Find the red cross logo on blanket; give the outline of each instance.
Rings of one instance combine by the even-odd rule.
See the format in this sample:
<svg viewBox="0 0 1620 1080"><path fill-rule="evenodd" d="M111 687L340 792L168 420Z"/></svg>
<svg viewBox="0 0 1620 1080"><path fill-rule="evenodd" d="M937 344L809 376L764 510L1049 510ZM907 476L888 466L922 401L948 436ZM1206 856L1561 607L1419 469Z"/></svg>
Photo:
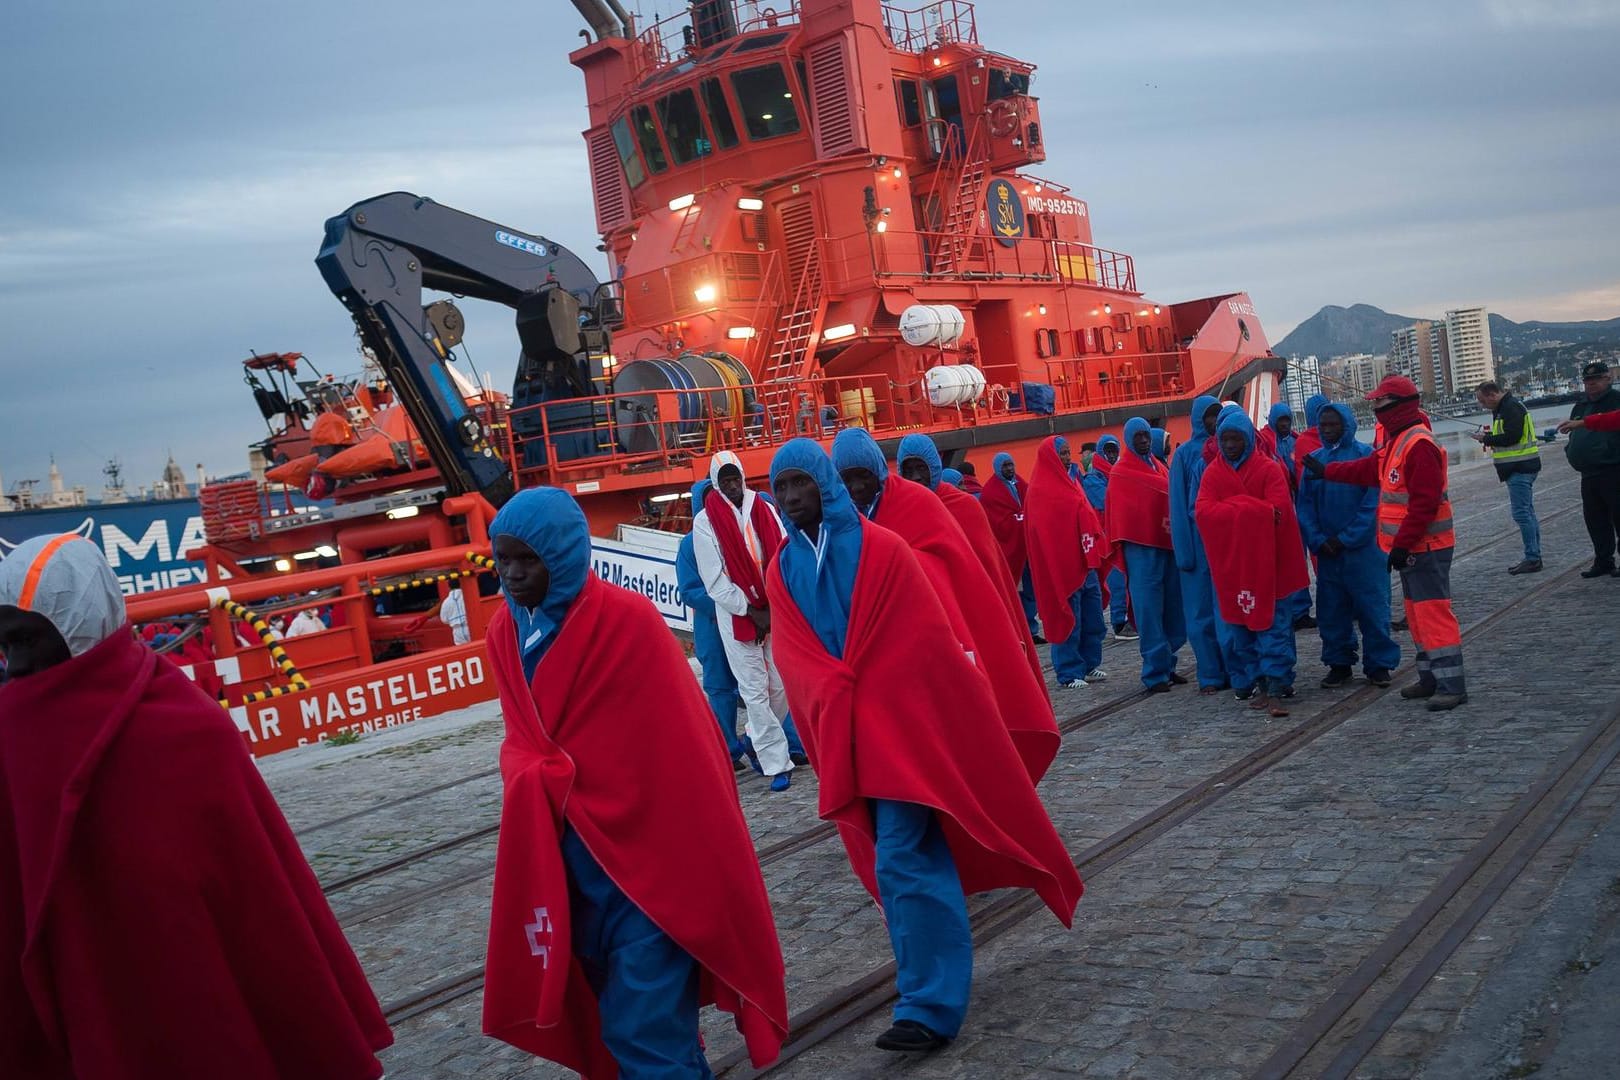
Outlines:
<svg viewBox="0 0 1620 1080"><path fill-rule="evenodd" d="M552 924L547 907L536 907L534 910L535 922L524 926L527 941L531 951L531 955L541 957L543 966L549 966L550 945L541 943L540 936L544 935L548 940L552 932Z"/></svg>
<svg viewBox="0 0 1620 1080"><path fill-rule="evenodd" d="M1236 598L1236 601L1239 607L1246 615L1252 613L1255 607L1257 602L1255 597L1251 591L1245 589L1239 592Z"/></svg>
<svg viewBox="0 0 1620 1080"><path fill-rule="evenodd" d="M1082 537L1082 549L1085 554L1089 555L1095 548L1095 538L1093 534L1085 533Z"/></svg>

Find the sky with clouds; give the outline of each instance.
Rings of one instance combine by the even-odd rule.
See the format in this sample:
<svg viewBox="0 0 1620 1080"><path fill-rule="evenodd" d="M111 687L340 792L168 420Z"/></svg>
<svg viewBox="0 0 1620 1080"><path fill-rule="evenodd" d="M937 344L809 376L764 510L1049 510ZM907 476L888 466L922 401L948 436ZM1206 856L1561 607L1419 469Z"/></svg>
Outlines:
<svg viewBox="0 0 1620 1080"><path fill-rule="evenodd" d="M586 117L580 76L565 60L584 24L568 0L248 4L235 0L12 0L0 51L0 425L0 475L43 478L53 452L70 481L98 488L103 459L120 456L130 484L150 484L168 455L220 475L245 469L245 445L264 434L238 365L250 351L304 351L325 370L357 369L351 323L313 267L324 219L371 195L401 188L562 243L599 265L582 137ZM1363 302L1418 315L1480 302L1511 318L1587 319L1620 316L1620 82L1614 75L1620 16L1616 0L1367 0L1354 4L1260 0L1222 7L1182 0L1105 7L1068 0L981 0L979 37L988 47L1033 61L1050 158L1039 171L1089 199L1097 243L1135 255L1139 284L1156 300L1249 290L1273 341L1324 304ZM467 304L472 358L507 382L518 349L508 314ZM625 6L669 15L675 0Z"/></svg>

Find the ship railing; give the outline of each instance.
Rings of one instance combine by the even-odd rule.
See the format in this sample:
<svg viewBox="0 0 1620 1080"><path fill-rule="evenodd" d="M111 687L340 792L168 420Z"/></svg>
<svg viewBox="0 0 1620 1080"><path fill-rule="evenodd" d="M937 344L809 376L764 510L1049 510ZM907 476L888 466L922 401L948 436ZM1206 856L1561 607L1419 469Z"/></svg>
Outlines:
<svg viewBox="0 0 1620 1080"><path fill-rule="evenodd" d="M648 25L636 38L643 73L699 51L699 36L693 20L693 6L686 6L676 13ZM791 0L730 0L729 5L736 35L775 28L797 26L800 21L800 12L797 4Z"/></svg>
<svg viewBox="0 0 1620 1080"><path fill-rule="evenodd" d="M822 241L830 282L855 283L869 274L882 281L898 284L923 284L942 281L1016 281L1089 286L1124 293L1137 294L1132 256L1079 242L1022 237L1005 244L987 235L962 236L946 232L889 230L863 231Z"/></svg>
<svg viewBox="0 0 1620 1080"><path fill-rule="evenodd" d="M978 41L974 5L966 0L941 0L915 9L905 9L890 5L882 6L886 30L896 50L920 54L933 47L948 44L965 44L976 45Z"/></svg>
<svg viewBox="0 0 1620 1080"><path fill-rule="evenodd" d="M1143 354L1137 353L1046 359L1049 383L1055 388L1057 407L1064 410L1097 410L1119 406L1132 402L1175 399L1185 396L1192 370L1190 354L1184 351Z"/></svg>

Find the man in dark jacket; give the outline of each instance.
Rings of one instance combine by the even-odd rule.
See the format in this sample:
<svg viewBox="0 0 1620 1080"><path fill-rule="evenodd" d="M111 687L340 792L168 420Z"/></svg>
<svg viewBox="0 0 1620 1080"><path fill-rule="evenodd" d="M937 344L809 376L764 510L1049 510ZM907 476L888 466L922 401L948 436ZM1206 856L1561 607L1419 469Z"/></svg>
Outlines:
<svg viewBox="0 0 1620 1080"><path fill-rule="evenodd" d="M1584 518L1594 547L1594 564L1581 575L1589 579L1610 575L1620 576L1615 560L1617 539L1620 534L1620 431L1609 430L1610 424L1591 421L1598 415L1620 411L1620 392L1614 389L1609 367L1603 361L1594 361L1584 366L1582 374L1586 396L1572 408L1570 420L1561 425L1559 430L1570 435L1565 451L1570 463L1580 474Z"/></svg>
<svg viewBox="0 0 1620 1080"><path fill-rule="evenodd" d="M1499 481L1507 483L1513 519L1520 529L1523 543L1523 560L1508 569L1509 574L1533 573L1542 570L1539 524L1533 506L1533 486L1540 469L1539 442L1528 410L1519 400L1494 381L1486 381L1476 388L1476 399L1480 406L1492 412L1492 422L1489 432L1479 431L1472 437L1491 450Z"/></svg>

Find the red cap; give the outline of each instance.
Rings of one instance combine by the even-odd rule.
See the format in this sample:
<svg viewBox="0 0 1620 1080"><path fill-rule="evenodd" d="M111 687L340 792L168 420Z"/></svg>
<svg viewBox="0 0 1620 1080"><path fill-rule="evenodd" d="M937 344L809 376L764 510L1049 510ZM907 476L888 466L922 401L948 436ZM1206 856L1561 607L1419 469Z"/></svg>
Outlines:
<svg viewBox="0 0 1620 1080"><path fill-rule="evenodd" d="M1419 396L1419 390L1415 383L1408 377L1397 375L1389 375L1372 391L1366 395L1366 400L1373 400L1383 397L1408 398L1415 398Z"/></svg>

